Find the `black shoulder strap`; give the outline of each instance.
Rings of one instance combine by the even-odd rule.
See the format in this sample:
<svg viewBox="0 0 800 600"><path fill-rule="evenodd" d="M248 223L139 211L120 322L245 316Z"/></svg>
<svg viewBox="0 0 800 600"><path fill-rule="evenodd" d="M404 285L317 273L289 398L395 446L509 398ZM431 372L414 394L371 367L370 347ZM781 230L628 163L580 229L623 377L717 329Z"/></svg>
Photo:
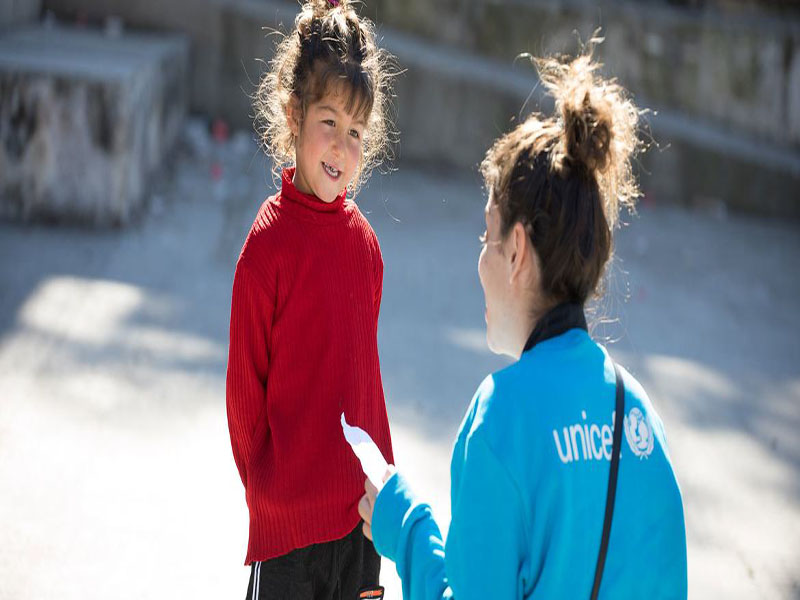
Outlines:
<svg viewBox="0 0 800 600"><path fill-rule="evenodd" d="M609 477L603 528L601 541L591 596L591 600L596 600L598 596L602 578L607 551L614 508L621 446L624 410L624 386L618 366L614 362L614 367L616 379L616 404L613 437L613 445Z"/></svg>

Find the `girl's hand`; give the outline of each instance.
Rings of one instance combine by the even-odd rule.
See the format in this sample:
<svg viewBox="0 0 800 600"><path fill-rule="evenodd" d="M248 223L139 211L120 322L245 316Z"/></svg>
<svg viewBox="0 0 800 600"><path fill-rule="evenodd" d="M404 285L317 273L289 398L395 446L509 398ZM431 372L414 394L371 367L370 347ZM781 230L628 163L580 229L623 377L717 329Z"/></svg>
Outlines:
<svg viewBox="0 0 800 600"><path fill-rule="evenodd" d="M372 542L372 537L371 526L375 501L379 491L368 477L365 480L365 494L360 500L358 506L359 513L364 522L362 527L364 535ZM383 480L384 484L395 472L394 466L390 465L385 474Z"/></svg>

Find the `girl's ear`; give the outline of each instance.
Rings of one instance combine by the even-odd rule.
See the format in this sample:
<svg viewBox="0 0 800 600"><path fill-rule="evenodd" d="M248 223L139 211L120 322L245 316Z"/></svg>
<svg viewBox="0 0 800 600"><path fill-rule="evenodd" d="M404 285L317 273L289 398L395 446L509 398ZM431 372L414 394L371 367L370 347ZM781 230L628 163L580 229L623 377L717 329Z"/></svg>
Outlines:
<svg viewBox="0 0 800 600"><path fill-rule="evenodd" d="M292 93L285 107L285 112L287 120L287 123L293 136L297 137L299 133L301 113L299 99Z"/></svg>

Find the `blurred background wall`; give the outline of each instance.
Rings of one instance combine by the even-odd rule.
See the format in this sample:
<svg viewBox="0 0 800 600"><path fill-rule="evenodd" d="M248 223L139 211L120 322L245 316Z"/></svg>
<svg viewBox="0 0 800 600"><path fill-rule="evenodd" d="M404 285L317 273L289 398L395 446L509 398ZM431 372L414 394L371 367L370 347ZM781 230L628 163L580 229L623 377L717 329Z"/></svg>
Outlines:
<svg viewBox="0 0 800 600"><path fill-rule="evenodd" d="M606 39L597 52L609 73L629 89L640 107L651 109L645 116L643 136L652 144L640 163L646 200L704 206L716 211L732 209L777 216L800 217L800 38L800 4L787 0L588 1L582 0L410 0L403 2L368 0L360 9L377 23L385 46L396 55L403 73L396 78L397 106L396 124L401 133L398 160L474 169L491 140L532 110L549 110L529 61L515 58L524 51L537 55L578 51L578 39L587 40L598 26ZM125 37L138 30L183 34L191 46L188 63L188 110L213 118L221 118L236 128L252 129L251 95L275 44L274 31L285 31L296 15L297 3L271 0L2 0L0 4L0 23L7 36L20 29L41 27L42 21L92 29L122 28ZM4 69L8 72L15 51L5 48ZM18 124L4 127L6 138Z"/></svg>

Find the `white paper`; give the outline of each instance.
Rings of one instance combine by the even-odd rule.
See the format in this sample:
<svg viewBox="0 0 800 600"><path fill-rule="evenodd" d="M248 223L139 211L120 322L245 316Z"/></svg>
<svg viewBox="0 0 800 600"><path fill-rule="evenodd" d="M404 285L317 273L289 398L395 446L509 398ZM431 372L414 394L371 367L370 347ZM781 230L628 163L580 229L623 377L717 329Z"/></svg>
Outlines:
<svg viewBox="0 0 800 600"><path fill-rule="evenodd" d="M358 427L349 425L346 420L343 412L341 415L341 424L345 438L350 445L361 464L362 469L365 474L372 482L379 491L383 485L383 479L388 467L387 463L378 448L369 435L362 429Z"/></svg>

